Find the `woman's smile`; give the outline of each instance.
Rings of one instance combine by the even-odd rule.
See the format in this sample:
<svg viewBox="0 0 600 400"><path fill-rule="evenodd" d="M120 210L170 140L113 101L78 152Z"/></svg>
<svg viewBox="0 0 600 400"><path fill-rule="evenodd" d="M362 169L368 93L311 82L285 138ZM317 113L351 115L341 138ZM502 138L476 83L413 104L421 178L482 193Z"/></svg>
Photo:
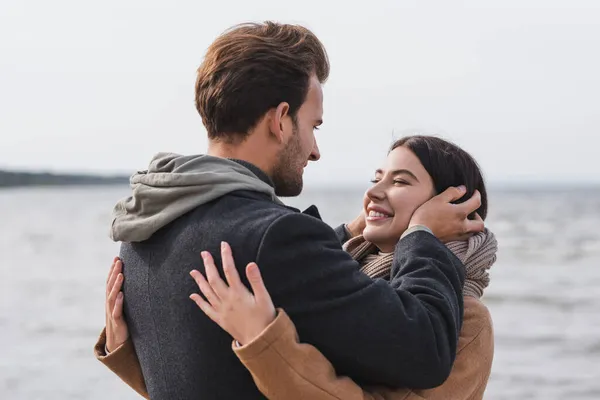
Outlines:
<svg viewBox="0 0 600 400"><path fill-rule="evenodd" d="M369 205L367 208L367 216L366 218L367 222L383 222L389 220L393 217L393 212L389 211L384 208L380 206L374 205Z"/></svg>

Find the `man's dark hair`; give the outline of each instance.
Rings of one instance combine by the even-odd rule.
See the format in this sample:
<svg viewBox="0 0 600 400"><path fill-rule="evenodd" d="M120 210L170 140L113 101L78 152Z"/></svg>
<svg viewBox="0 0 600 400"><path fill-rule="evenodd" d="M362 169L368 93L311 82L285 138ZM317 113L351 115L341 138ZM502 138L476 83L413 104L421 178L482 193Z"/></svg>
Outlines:
<svg viewBox="0 0 600 400"><path fill-rule="evenodd" d="M310 76L315 75L322 84L327 80L329 73L329 63L327 54L323 45L311 31L302 26L267 22L262 23L248 23L234 26L217 38L208 49L204 60L198 69L195 98L196 107L208 132L208 138L230 142L241 141L269 110L284 102L289 104L289 113L294 120L298 110L305 100L308 91Z"/></svg>

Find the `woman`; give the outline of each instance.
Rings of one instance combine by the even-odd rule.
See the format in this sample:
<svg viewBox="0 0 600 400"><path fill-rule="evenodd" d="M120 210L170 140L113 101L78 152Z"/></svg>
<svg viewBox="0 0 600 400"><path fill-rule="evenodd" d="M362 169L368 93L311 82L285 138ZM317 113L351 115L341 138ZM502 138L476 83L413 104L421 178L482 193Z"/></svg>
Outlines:
<svg viewBox="0 0 600 400"><path fill-rule="evenodd" d="M222 247L222 258L227 284L221 280L210 254L202 253L209 283L198 271L190 272L207 300L196 294L190 296L207 315L235 338L233 350L252 375L260 391L270 399L481 399L488 381L493 355L493 331L491 318L487 309L479 299L489 282L487 271L495 261L497 244L493 234L488 230L461 241L446 244L466 266L466 280L464 290L464 315L455 364L448 380L436 389L420 390L362 387L348 378L337 376L331 363L312 345L300 343L293 323L282 310L276 310L263 283L257 264L249 264L245 270L254 295L241 283L228 244ZM466 200L477 190L481 193L481 206L471 218L485 218L487 213L487 195L479 167L470 155L456 146L439 138L424 136L411 136L395 142L389 151L384 167L376 171L372 186L364 196L362 233L346 241L343 247L361 264L361 270L372 278L389 279L395 245L407 229L411 214L424 202L449 187L464 184L467 189ZM110 338L107 344L104 332L96 346L96 356L142 395L147 397L143 377L122 316L122 277L120 260L113 263L107 286L107 327Z"/></svg>

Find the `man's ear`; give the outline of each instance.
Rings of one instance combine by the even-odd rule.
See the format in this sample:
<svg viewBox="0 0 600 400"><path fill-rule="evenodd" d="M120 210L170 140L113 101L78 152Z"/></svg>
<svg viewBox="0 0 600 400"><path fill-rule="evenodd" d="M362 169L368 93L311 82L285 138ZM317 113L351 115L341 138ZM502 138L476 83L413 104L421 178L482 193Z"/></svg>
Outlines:
<svg viewBox="0 0 600 400"><path fill-rule="evenodd" d="M271 111L270 125L269 127L271 132L274 136L277 141L282 144L287 142L287 134L288 130L286 125L291 122L289 116L289 110L290 108L288 102L281 102L276 108Z"/></svg>

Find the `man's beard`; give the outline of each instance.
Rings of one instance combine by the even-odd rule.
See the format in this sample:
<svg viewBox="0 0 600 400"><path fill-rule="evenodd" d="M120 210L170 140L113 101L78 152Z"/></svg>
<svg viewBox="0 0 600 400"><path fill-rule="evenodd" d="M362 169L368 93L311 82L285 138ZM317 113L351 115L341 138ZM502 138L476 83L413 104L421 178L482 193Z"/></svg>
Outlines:
<svg viewBox="0 0 600 400"><path fill-rule="evenodd" d="M280 152L277 163L274 167L272 175L272 179L275 187L275 192L277 196L286 197L291 197L298 196L301 192L303 187L302 166L300 165L298 157L302 154L298 130L294 128L293 136L285 147Z"/></svg>

